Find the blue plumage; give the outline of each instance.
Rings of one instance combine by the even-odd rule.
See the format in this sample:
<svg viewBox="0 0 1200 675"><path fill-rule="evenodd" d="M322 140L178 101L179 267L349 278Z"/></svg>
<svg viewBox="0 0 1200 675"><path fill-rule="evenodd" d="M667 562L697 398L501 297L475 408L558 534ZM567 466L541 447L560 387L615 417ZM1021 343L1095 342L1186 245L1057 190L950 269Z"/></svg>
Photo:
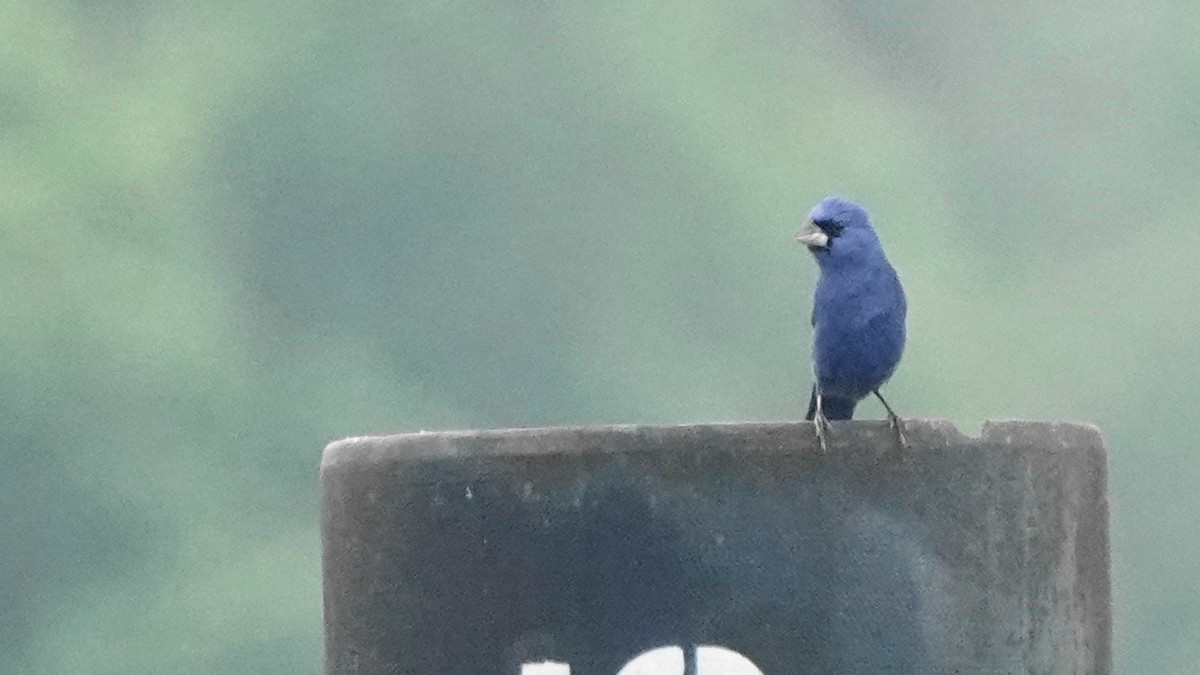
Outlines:
<svg viewBox="0 0 1200 675"><path fill-rule="evenodd" d="M904 444L901 422L877 391L893 373L901 357L905 342L906 298L898 276L886 257L866 211L855 203L836 197L828 197L815 206L796 239L808 247L820 269L813 305L813 366L815 382L806 419L815 421L823 448L829 420L851 419L857 402L873 393L880 398L888 412L888 418Z"/></svg>

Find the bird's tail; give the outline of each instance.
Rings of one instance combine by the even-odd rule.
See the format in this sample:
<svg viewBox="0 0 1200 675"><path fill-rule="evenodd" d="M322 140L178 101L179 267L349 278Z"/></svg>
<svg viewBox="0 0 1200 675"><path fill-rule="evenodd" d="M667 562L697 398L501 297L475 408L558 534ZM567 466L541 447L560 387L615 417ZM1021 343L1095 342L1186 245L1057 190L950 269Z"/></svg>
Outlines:
<svg viewBox="0 0 1200 675"><path fill-rule="evenodd" d="M822 396L822 410L827 420L851 420L857 403L855 400L828 396ZM804 420L810 421L814 419L816 410L816 392L814 386L812 392L808 409Z"/></svg>

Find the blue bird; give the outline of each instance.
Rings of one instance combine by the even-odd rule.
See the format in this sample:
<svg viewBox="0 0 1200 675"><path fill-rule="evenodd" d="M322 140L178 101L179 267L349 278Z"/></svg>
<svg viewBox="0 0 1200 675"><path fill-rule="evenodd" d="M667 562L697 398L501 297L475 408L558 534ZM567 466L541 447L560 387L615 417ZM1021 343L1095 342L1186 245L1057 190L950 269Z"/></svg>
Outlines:
<svg viewBox="0 0 1200 675"><path fill-rule="evenodd" d="M886 408L890 425L896 430L900 444L906 446L901 421L879 392L879 388L892 376L900 360L905 343L906 298L897 274L887 259L867 213L860 205L838 197L827 197L815 206L795 239L807 247L819 265L819 276L814 295L812 318L813 334L813 367L815 379L806 420L814 421L822 450L827 449L828 420L850 420L858 402L870 394L876 395Z"/></svg>

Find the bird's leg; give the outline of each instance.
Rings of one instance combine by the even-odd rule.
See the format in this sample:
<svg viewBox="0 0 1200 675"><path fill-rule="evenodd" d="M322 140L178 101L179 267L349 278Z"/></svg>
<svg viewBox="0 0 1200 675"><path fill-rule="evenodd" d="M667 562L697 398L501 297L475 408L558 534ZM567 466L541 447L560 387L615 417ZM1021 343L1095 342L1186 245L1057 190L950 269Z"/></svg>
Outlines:
<svg viewBox="0 0 1200 675"><path fill-rule="evenodd" d="M815 426L815 430L820 446L822 453L828 452L827 443L827 435L830 430L830 423L823 413L822 396L818 390L816 397L816 408L813 420Z"/></svg>
<svg viewBox="0 0 1200 675"><path fill-rule="evenodd" d="M873 392L883 405L887 411L889 424L896 432L900 446L904 449L908 449L908 444L904 434L902 421L895 413L885 399L884 399L877 388Z"/></svg>

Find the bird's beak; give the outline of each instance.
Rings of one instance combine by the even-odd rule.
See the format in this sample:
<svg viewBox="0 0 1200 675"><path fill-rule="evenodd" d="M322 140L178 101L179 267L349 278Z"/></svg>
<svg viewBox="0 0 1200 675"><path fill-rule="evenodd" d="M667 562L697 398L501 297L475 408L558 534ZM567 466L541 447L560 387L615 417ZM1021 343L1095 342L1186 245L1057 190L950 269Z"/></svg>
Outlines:
<svg viewBox="0 0 1200 675"><path fill-rule="evenodd" d="M822 249L827 247L829 240L828 235L815 225L812 220L808 220L800 231L794 237L797 242L801 243L810 248L817 248Z"/></svg>

